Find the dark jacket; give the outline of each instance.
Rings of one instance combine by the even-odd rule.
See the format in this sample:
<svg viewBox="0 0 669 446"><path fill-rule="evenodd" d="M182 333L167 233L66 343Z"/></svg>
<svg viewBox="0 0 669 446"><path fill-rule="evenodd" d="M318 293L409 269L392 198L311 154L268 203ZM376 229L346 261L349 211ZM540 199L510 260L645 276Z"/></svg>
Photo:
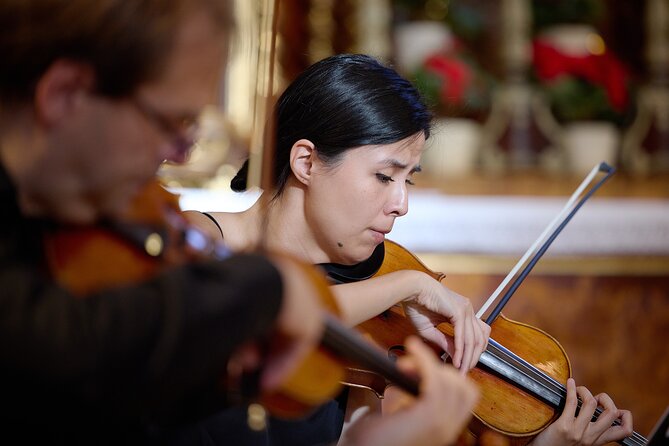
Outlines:
<svg viewBox="0 0 669 446"><path fill-rule="evenodd" d="M83 298L76 298L56 283L46 265L42 239L49 222L22 217L16 201L16 191L4 169L0 166L0 390L2 402L0 417L4 437L19 435L21 445L35 443L41 439L50 443L122 444L144 443L149 426L186 422L212 413L229 405L223 373L231 352L241 342L267 334L280 308L282 288L279 273L269 261L257 255L238 255L223 261L206 261L166 270L142 283L105 290Z"/></svg>

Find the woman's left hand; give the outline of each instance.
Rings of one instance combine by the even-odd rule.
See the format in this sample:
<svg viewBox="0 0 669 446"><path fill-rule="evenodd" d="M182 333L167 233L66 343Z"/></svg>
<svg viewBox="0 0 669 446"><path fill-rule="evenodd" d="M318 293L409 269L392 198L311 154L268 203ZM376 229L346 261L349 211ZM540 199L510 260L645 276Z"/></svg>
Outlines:
<svg viewBox="0 0 669 446"><path fill-rule="evenodd" d="M560 417L537 436L532 442L531 446L598 446L625 438L633 433L633 423L631 411L617 409L612 399L604 393L593 396L587 388L582 386L577 388L573 379L569 378L567 385L567 395L564 409ZM592 417L598 405L604 409L596 420L592 422ZM577 416L576 411L578 404L577 396L581 398L582 403ZM615 420L620 420L619 424L613 424Z"/></svg>
<svg viewBox="0 0 669 446"><path fill-rule="evenodd" d="M453 364L463 374L475 367L481 354L486 348L491 328L481 320L477 318L469 299L449 289L439 282L426 275L425 280L416 296L403 302L405 313L412 321L421 336L433 342L442 348L451 356ZM444 335L436 326L446 320L454 326L454 339Z"/></svg>

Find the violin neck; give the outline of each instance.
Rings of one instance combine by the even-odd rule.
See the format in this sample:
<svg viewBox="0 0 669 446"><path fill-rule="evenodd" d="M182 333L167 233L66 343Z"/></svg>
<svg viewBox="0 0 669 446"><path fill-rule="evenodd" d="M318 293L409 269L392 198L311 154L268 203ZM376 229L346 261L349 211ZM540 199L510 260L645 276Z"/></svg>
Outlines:
<svg viewBox="0 0 669 446"><path fill-rule="evenodd" d="M565 386L552 377L507 349L493 339L489 339L488 346L479 359L479 366L491 373L521 389L555 409L561 411L565 404L567 391ZM647 440L636 431L630 436L618 441L621 445L630 446L642 446L647 444ZM598 407L593 415L593 422L603 413ZM579 410L582 403L579 397L578 404ZM617 419L613 424L621 424Z"/></svg>
<svg viewBox="0 0 669 446"><path fill-rule="evenodd" d="M321 341L322 345L336 355L354 362L359 366L376 373L415 396L419 395L419 388L417 380L401 372L391 360L378 349L374 347L355 331L342 325L339 321L331 317L327 317L323 337Z"/></svg>

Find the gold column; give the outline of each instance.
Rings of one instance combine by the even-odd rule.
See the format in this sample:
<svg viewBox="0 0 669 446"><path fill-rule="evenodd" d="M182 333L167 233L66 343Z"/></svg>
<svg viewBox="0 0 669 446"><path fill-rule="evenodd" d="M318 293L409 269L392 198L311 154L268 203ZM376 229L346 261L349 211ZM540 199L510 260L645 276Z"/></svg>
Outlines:
<svg viewBox="0 0 669 446"><path fill-rule="evenodd" d="M355 2L355 11L353 27L353 34L355 37L355 42L351 50L359 53L368 54L383 60L391 59L393 50L391 36L392 12L391 0L366 0L359 2Z"/></svg>
<svg viewBox="0 0 669 446"><path fill-rule="evenodd" d="M310 38L308 49L310 63L314 63L333 54L334 53L333 40L334 34L336 27L333 17L333 11L335 0L311 0L310 8L308 16L308 23Z"/></svg>

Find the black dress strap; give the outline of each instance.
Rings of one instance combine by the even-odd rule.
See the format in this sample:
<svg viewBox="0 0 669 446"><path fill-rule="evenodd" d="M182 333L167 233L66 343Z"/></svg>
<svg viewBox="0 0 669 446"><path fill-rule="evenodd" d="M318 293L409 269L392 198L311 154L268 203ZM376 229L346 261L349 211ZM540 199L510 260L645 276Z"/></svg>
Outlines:
<svg viewBox="0 0 669 446"><path fill-rule="evenodd" d="M207 217L215 224L219 231L221 235L221 238L224 239L224 237L222 229L220 225L216 219L213 216L206 212L200 212Z"/></svg>

